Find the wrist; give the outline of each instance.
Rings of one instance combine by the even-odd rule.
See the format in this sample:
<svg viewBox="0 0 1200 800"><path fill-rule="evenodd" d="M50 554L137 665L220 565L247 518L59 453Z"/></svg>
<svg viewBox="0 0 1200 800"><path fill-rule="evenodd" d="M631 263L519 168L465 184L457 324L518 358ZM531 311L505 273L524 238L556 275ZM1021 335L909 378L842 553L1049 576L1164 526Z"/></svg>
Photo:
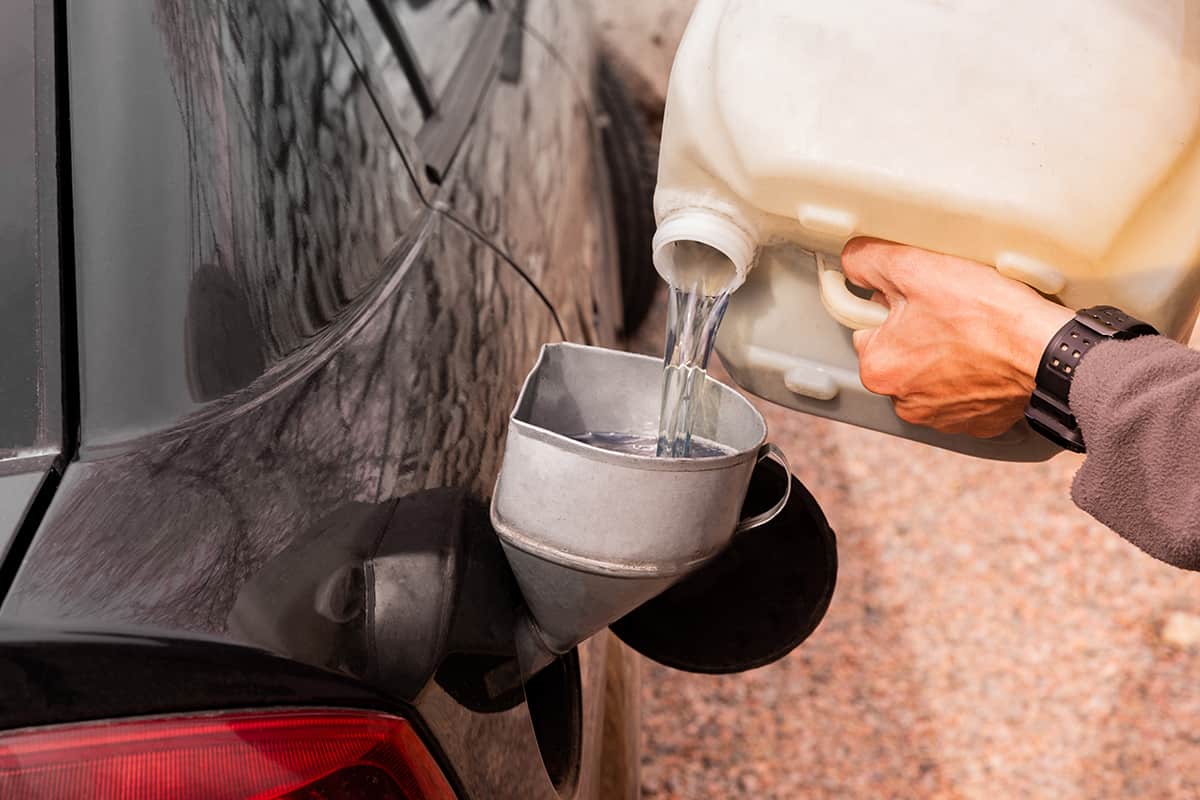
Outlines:
<svg viewBox="0 0 1200 800"><path fill-rule="evenodd" d="M1014 367L1019 373L1031 392L1033 387L1040 362L1048 344L1062 327L1068 323L1075 315L1075 311L1038 296L1036 304L1031 304L1023 313L1017 330L1018 340L1014 349Z"/></svg>
<svg viewBox="0 0 1200 800"><path fill-rule="evenodd" d="M1072 382L1079 367L1093 346L1106 340L1134 338L1158 333L1154 327L1111 306L1099 305L1080 310L1051 337L1038 364L1035 380L1035 389L1026 408L1025 416L1032 428L1062 447L1078 452L1086 452L1083 434L1069 405Z"/></svg>

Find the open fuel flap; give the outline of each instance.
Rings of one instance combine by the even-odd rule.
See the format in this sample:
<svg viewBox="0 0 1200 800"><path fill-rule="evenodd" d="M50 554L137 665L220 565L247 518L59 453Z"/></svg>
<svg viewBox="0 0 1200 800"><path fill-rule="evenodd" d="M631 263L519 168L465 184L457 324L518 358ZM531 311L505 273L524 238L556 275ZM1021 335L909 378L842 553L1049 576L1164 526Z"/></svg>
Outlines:
<svg viewBox="0 0 1200 800"><path fill-rule="evenodd" d="M610 626L614 633L637 652L663 665L685 671L710 674L738 672L766 665L785 656L814 633L827 612L834 590L837 571L836 538L817 502L801 483L773 462L762 462L753 473L742 515L758 514L779 496L781 483L791 480L791 492L786 508L771 521L755 529L738 534L718 557Z"/></svg>

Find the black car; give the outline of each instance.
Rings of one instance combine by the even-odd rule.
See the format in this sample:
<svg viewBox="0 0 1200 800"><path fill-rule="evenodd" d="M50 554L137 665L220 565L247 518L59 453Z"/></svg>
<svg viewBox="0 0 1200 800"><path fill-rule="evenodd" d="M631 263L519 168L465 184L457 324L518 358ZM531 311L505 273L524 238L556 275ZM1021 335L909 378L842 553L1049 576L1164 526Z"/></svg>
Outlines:
<svg viewBox="0 0 1200 800"><path fill-rule="evenodd" d="M597 47L583 7L546 0L16 0L0 12L0 556L0 797L582 798L634 796L637 787L636 662L606 632L526 681L506 638L519 597L498 560L486 513L513 400L543 341L613 342L644 315L655 280L648 262L652 160L635 113Z"/></svg>

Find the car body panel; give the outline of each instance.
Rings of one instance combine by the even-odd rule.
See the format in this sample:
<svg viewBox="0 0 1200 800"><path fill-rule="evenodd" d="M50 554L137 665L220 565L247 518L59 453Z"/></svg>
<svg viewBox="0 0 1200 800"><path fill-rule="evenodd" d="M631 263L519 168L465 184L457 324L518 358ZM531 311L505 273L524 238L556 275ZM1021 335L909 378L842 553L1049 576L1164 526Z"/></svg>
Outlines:
<svg viewBox="0 0 1200 800"><path fill-rule="evenodd" d="M0 561L3 561L16 534L46 475L43 469L34 471L0 476Z"/></svg>
<svg viewBox="0 0 1200 800"><path fill-rule="evenodd" d="M242 586L345 496L372 501L441 485L466 487L477 496L489 492L499 461L505 416L542 340L558 337L547 308L519 276L464 231L438 215L430 223L445 229L428 238L439 246L419 255L373 314L312 373L301 373L268 397L182 432L170 431L121 454L71 465L4 606L4 619L109 626L144 626L181 633L226 634ZM469 781L471 770L479 770L477 796L491 796L498 776L520 791L511 797L538 797L528 784L536 778L550 792L523 708L502 714L474 714L431 685L417 705L447 748L460 741L465 750L451 755ZM526 333L525 352L495 349L478 337L494 325ZM515 315L478 322L478 292L513 295L492 306ZM453 253L458 264L485 265L472 276L441 269ZM489 763L488 743L495 743L502 765ZM334 431L321 424L322 419L338 420ZM249 642L274 649L279 641ZM308 651L282 653L302 660Z"/></svg>
<svg viewBox="0 0 1200 800"><path fill-rule="evenodd" d="M497 0L501 5L509 9L534 40L538 40L549 49L581 87L589 87L597 50L596 23L591 8L585 4L558 3L551 0Z"/></svg>
<svg viewBox="0 0 1200 800"><path fill-rule="evenodd" d="M354 680L258 650L216 639L174 637L151 631L104 631L46 626L32 627L0 624L0 649L9 657L0 661L0 729L86 721L125 716L130 708L141 708L144 714L166 714L241 707L303 705L379 708L408 716L412 709L380 695Z"/></svg>
<svg viewBox="0 0 1200 800"><path fill-rule="evenodd" d="M4 281L0 297L0 556L4 555L49 471L60 468L64 437L60 302L57 128L53 12L45 0L21 0L5 9L5 23L0 28L0 73L5 79L4 96L15 98L0 117L0 175L4 175L4 191L0 193L0 274Z"/></svg>
<svg viewBox="0 0 1200 800"><path fill-rule="evenodd" d="M590 101L591 78L595 67L598 37L592 8L541 0L535 3L530 0L524 0L530 4L523 20L533 37L539 40L552 51L564 66L574 77L580 87L585 90ZM580 24L578 18L580 14L586 15L586 24Z"/></svg>
<svg viewBox="0 0 1200 800"><path fill-rule="evenodd" d="M204 5L143 0L106 8L81 3L69 6L77 290L79 295L84 449L109 447L170 426L275 367L330 328L383 271L387 256L426 212L399 153L320 6L312 3L282 21L249 13L223 30L210 30ZM319 72L312 64L313 49L322 53ZM324 157L330 161L321 171L310 166Z"/></svg>
<svg viewBox="0 0 1200 800"><path fill-rule="evenodd" d="M205 633L222 633L241 582L327 512L350 500L373 502L439 486L457 486L486 497L498 468L507 414L542 342L559 338L548 309L518 274L453 222L434 213L419 244L360 314L303 357L303 366L273 382L255 383L202 417L136 440L121 453L71 464L4 608L5 615L102 620L175 626ZM106 570L91 569L98 562L112 565Z"/></svg>
<svg viewBox="0 0 1200 800"><path fill-rule="evenodd" d="M567 106L569 77L545 55L525 41L517 78L493 79L441 186L422 174L415 136L377 108L380 88L357 72L353 29L332 29L321 5L312 16L280 18L281 3L254 4L231 26L213 22L216 5L178 0L130 0L114 7L68 4L74 257L79 311L81 430L78 452L54 493L0 610L6 624L148 631L178 639L213 637L241 643L369 683L377 665L331 646L329 626L295 617L297 603L252 602L257 580L319 530L322 519L349 503L375 504L451 487L485 505L497 475L509 411L542 343L564 335L543 290L481 228L461 222L446 199L454 196L471 154L496 135L523 137L531 132L496 122L508 109L505 88L534 103L537 93L554 86L540 114L572 121L546 123L542 156L590 162L590 141ZM558 797L543 768L526 706L490 714L471 711L431 681L413 707L446 752L468 797ZM558 190L517 198L525 189L507 182L538 150L478 177L472 190L494 206L540 210L580 219L589 214L588 192ZM582 797L591 796L602 714L606 638L598 637L580 647L585 701ZM578 251L580 242L538 223L505 227L527 254ZM583 280L553 291L568 309L585 304L590 291ZM319 70L304 61L320 52ZM367 514L360 536L373 535ZM564 271L580 263L560 256Z"/></svg>
<svg viewBox="0 0 1200 800"><path fill-rule="evenodd" d="M597 273L611 263L607 207L597 196L606 190L590 98L590 63L584 76L572 74L541 37L526 36L518 79L502 72L482 107L474 130L461 149L455 182L445 199L455 217L495 243L538 285L559 312L570 339L594 341L603 334L595 329L592 302L581 303ZM526 0L518 6L525 22L557 19L554 0ZM576 36L590 35L590 26L553 23L568 43ZM568 109L567 113L543 113L548 108ZM594 52L590 45L580 45L588 54Z"/></svg>

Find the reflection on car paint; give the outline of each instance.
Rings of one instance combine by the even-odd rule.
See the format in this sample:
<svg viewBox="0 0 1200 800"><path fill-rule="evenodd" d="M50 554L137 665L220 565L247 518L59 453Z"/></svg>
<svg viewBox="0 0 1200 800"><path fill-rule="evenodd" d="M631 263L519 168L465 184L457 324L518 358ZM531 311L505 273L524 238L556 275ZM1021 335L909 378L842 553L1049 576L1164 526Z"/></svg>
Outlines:
<svg viewBox="0 0 1200 800"><path fill-rule="evenodd" d="M266 563L242 585L229 616L228 633L306 662L354 675L394 697L413 702L434 676L440 686L466 707L484 713L508 710L524 699L514 637L516 619L523 609L522 597L490 524L486 505L459 489L443 488L418 491L383 503L348 503L326 516Z"/></svg>
<svg viewBox="0 0 1200 800"><path fill-rule="evenodd" d="M459 486L487 498L498 467L506 417L541 342L558 338L548 311L521 278L467 234L435 217L431 224L437 229L394 287L354 334L341 342L314 371L295 376L265 402L238 407L195 428L180 420L181 434L167 430L128 453L74 466L4 610L12 614L36 599L43 613L57 607L60 616L102 613L116 620L168 623L208 632L222 632L240 579L316 520L315 516L350 499L375 502L438 486ZM186 530L177 525L181 516L190 522Z"/></svg>
<svg viewBox="0 0 1200 800"><path fill-rule="evenodd" d="M72 54L72 121L96 133L75 141L84 409L82 460L71 465L0 613L0 618L96 626L133 626L231 638L379 683L416 675L397 692L410 693L473 796L553 797L534 744L527 710L478 693L479 657L498 657L478 642L446 659L421 689L429 652L389 650L389 665L361 643L356 542L380 526L370 510L453 490L475 509L485 508L499 464L507 416L540 344L561 338L552 313L531 286L482 239L494 240L561 308L572 338L588 335L589 273L598 258L584 97L543 47L526 41L518 83L494 82L442 195L422 197L422 178L407 168L414 154L404 131L388 130L337 34L363 53L366 45L339 1L327 4L340 28L335 32L317 4L275 0L253 4L136 0L102 26L87 5L71 4L72 43L95 48ZM597 639L583 659L587 729L598 730L605 643ZM110 98L150 105L158 79L170 92L153 110L178 117L149 126L136 115L114 121ZM179 136L153 154L179 152L182 163L135 164L137 146ZM136 76L118 68L130 52L145 60ZM104 93L105 82L132 81L137 91ZM532 0L529 15L537 19L548 0Z"/></svg>
<svg viewBox="0 0 1200 800"><path fill-rule="evenodd" d="M247 295L245 304L269 361L291 351L324 326L376 279L384 257L414 220L420 206L400 156L352 60L320 4L270 0L253 4L231 4L215 0L157 0L160 24L173 60L171 76L187 133L192 218L189 222L194 266L210 263L231 274Z"/></svg>
<svg viewBox="0 0 1200 800"><path fill-rule="evenodd" d="M3 608L3 618L74 621L89 625L130 624L226 635L243 587L303 534L348 499L376 503L438 487L457 487L483 505L497 473L506 419L541 342L559 338L549 310L516 272L454 223L435 215L427 244L359 328L320 359L302 354L317 369L294 376L264 402L241 405L196 427L167 430L124 454L71 466ZM505 743L503 767L485 758L463 777L489 787L498 769L529 798L547 790L525 710L476 716L431 682L417 704L439 737L462 742L464 759L481 759L477 741L458 739L461 728ZM304 616L331 629L291 639L272 636L295 607L259 604L255 623L234 626L244 640L296 658L370 675L373 665L359 652L334 653L346 624ZM251 395L263 387L258 381L243 391Z"/></svg>
<svg viewBox="0 0 1200 800"><path fill-rule="evenodd" d="M589 86L571 76L542 42L528 41L523 49L520 83L495 82L475 124L476 130L459 152L452 185L446 199L453 215L495 243L531 276L557 309L571 339L591 341L596 335L587 287L603 261L613 256L605 251L604 206L597 202L599 164L593 157ZM527 3L527 17L539 21L557 12L543 10L556 3L534 0ZM541 113L547 106L566 110L556 114Z"/></svg>
<svg viewBox="0 0 1200 800"><path fill-rule="evenodd" d="M485 13L481 0L454 0L450 2L432 2L428 0L386 0L386 5L396 15L404 29L435 95L441 95L453 73L460 56L466 49L479 29Z"/></svg>

